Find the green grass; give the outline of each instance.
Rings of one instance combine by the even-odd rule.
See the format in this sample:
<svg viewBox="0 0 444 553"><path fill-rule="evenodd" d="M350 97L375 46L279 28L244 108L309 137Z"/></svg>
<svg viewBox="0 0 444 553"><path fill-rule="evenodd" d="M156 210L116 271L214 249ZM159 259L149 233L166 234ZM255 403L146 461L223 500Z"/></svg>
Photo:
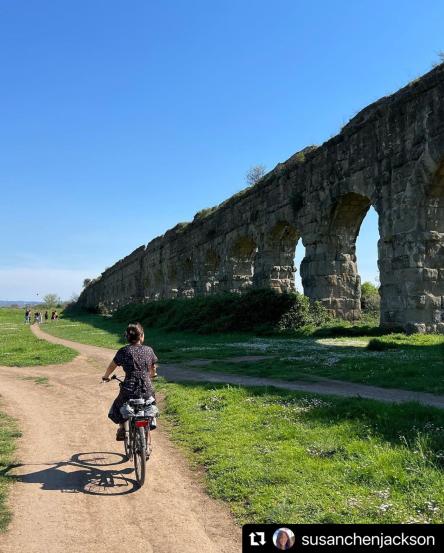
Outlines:
<svg viewBox="0 0 444 553"><path fill-rule="evenodd" d="M329 398L285 391L196 384L159 384L166 394L167 417L171 422L173 438L183 446L195 464L204 468L206 485L211 495L227 502L239 522L276 523L284 521L292 523L367 523L444 522L444 412L410 403L390 406L367 400Z"/></svg>
<svg viewBox="0 0 444 553"><path fill-rule="evenodd" d="M11 483L11 479L3 475L8 467L12 463L15 446L15 440L20 434L15 423L11 418L0 412L0 533L5 531L8 524L11 518L11 514L6 505L6 500L8 488Z"/></svg>
<svg viewBox="0 0 444 553"><path fill-rule="evenodd" d="M20 378L25 381L32 381L39 385L45 385L45 386L49 385L49 381L48 377L40 376L28 376Z"/></svg>
<svg viewBox="0 0 444 553"><path fill-rule="evenodd" d="M29 326L24 324L24 310L20 309L0 308L0 365L9 366L29 366L55 364L59 364L67 362L73 359L78 354L70 349L59 345L51 344L43 340L37 339L31 332Z"/></svg>
<svg viewBox="0 0 444 553"><path fill-rule="evenodd" d="M379 339L384 346L379 349L367 347L375 341L363 336L358 339L340 339L295 340L290 343L271 344L267 351L275 356L272 359L247 363L234 363L218 360L202 368L203 370L290 380L309 379L320 377L354 382L377 386L424 391L440 394L444 394L444 337L435 335L427 336L402 336L402 340L396 335L390 335Z"/></svg>
<svg viewBox="0 0 444 553"><path fill-rule="evenodd" d="M271 389L194 384L168 384L160 380L156 385L165 395L167 425L174 439L183 447L194 464L204 469L206 486L212 496L226 501L239 522L397 522L444 522L444 412L415 404L389 405L367 400L334 398ZM323 372L336 377L368 379L376 367L383 366L379 375L371 376L387 384L394 380L386 377L387 368L393 367L399 375L409 362L413 368L419 356L429 372L433 362L437 362L442 344L441 337L400 337L396 335L379 338L396 349L372 350L366 348L373 336L327 338L307 337L291 338L257 337L246 334L201 336L148 329L147 339L163 361L188 363L192 358L208 358L214 361L213 370L229 370L291 378L296 370L306 377ZM114 348L122 347L125 324L98 315L65 319L50 327L51 333L82 342ZM272 362L230 364L224 358L240 354L268 354ZM425 387L416 366L416 374L405 380L408 386L418 378L418 386Z"/></svg>
<svg viewBox="0 0 444 553"><path fill-rule="evenodd" d="M184 332L172 332L154 328L146 328L145 333L145 342L150 344L163 362L175 362L204 357L215 359L236 355L249 354L251 335L244 333L231 333L208 336ZM123 336L127 323L119 322L111 318L98 315L84 315L71 317L63 316L56 324L49 324L44 327L45 331L55 336L93 345L115 349L121 348L126 342Z"/></svg>
<svg viewBox="0 0 444 553"><path fill-rule="evenodd" d="M193 359L210 359L211 365L198 367L203 371L207 370L290 380L312 379L316 376L385 387L444 393L444 335L417 335L393 334L378 336L362 334L370 328L365 325L361 327L361 335L352 335L349 323L342 326L349 336L324 337L323 328L315 330L306 335L279 337L269 336L259 337L245 333L220 334L207 336L183 332L169 332L156 328L146 328L146 342L153 346L161 362L190 364ZM45 329L55 335L81 342L117 349L124 344L123 333L127 323L116 321L112 318L95 315L82 315L63 319L53 325L47 325ZM226 358L244 355L267 355L269 359L252 363L230 363ZM339 327L335 326L335 332L339 332Z"/></svg>

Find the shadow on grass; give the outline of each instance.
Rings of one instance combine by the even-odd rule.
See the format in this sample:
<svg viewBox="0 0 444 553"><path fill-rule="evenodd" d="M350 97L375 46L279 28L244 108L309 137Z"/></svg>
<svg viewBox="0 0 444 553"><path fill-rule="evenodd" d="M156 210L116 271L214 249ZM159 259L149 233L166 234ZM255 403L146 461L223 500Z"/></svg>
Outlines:
<svg viewBox="0 0 444 553"><path fill-rule="evenodd" d="M356 323L355 326L345 322L336 324L332 323L328 323L319 328L313 327L304 327L299 330L278 332L269 327L264 327L263 331L259 328L256 332L234 331L206 333L167 328L160 326L145 326L151 329L173 334L178 333L189 335L204 337L213 337L222 335L233 336L233 334L244 335L248 335L253 337L284 338L310 338L333 337L344 337L381 336L395 332L401 331L403 329L385 329L380 327L376 324ZM119 337L128 323L135 321L132 319L124 322L114 319L113 316L103 316L82 311L68 311L63 314L63 319L79 322L85 322L97 328L111 332Z"/></svg>
<svg viewBox="0 0 444 553"><path fill-rule="evenodd" d="M161 353L172 354L177 350L177 341L182 342L184 346L192 342L196 342L204 344L209 338L221 343L226 339L227 341L234 340L243 340L254 337L254 335L240 332L236 333L218 334L205 335L187 331L169 330L159 327L151 327L145 326L145 333L146 337L145 342L151 345L151 340L155 340L155 352L161 357ZM123 322L117 321L111 316L104 316L86 313L73 313L69 312L63 315L63 320L75 323L84 323L113 335L120 344L125 345L127 342L124 336L124 332L129 322L137 322L137 319L133 319Z"/></svg>
<svg viewBox="0 0 444 553"><path fill-rule="evenodd" d="M74 455L67 461L62 461L53 463L19 464L10 465L0 472L0 476L5 476L17 482L36 484L41 484L41 490L57 490L64 493L82 493L90 495L115 496L125 495L135 492L139 487L136 481L127 476L135 470L131 467L116 468L127 461L122 454L103 452L92 452L90 453L78 453ZM36 471L23 474L10 474L14 469L35 466L44 467Z"/></svg>
<svg viewBox="0 0 444 553"><path fill-rule="evenodd" d="M370 336L377 337L386 335L395 331L374 325L366 324L357 324L352 326L334 325L321 327L312 331L311 336L316 338L329 337L357 337ZM400 332L400 329L395 330Z"/></svg>
<svg viewBox="0 0 444 553"><path fill-rule="evenodd" d="M285 340L300 339L310 340L329 337L333 338L346 337L356 338L373 336L366 348L359 348L360 352L367 351L381 352L393 350L403 350L407 352L426 352L427 357L433 358L444 357L444 337L440 338L432 335L421 336L417 335L409 336L400 333L394 334L389 330L370 325L360 324L351 327L344 325L329 325L306 332L305 331L280 334L270 334L265 338ZM147 341L151 338L155 341L155 349L161 360L164 353L164 362L175 362L194 358L195 354L191 352L179 352L177 342L187 344L194 344L197 349L205 346L205 340L212 340L222 345L217 354L209 353L203 357L210 359L222 359L230 356L231 352L223 350L223 344L232 341L248 341L258 336L254 334L238 333L234 334L226 333L205 335L182 331L170 331L156 327L147 327ZM127 323L117 321L110 316L105 316L83 313L66 313L63 318L68 321L87 324L93 327L109 333L116 338L117 343L124 345L126 341L123 334ZM339 354L347 353L351 359L357 350L355 346L338 343L334 345L335 351ZM324 348L331 348L333 344L324 344L320 342L315 342L320 351ZM408 359L400 360L396 363L404 366ZM412 389L420 389L429 390L429 387L420 388L416 386ZM260 371L258 366L258 375L267 376ZM316 354L313 352L313 361L316 362ZM298 355L298 349L296 345L294 354ZM309 374L316 374L315 370L310 370ZM422 372L422 368L418 366L418 373ZM351 380L366 382L358 378ZM249 370L246 374L255 374ZM198 353L200 359L203 353Z"/></svg>

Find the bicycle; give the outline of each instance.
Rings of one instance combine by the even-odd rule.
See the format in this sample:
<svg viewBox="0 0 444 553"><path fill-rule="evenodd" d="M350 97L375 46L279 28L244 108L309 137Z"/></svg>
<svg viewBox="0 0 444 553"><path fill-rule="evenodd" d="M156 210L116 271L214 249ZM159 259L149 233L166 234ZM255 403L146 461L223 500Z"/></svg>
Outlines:
<svg viewBox="0 0 444 553"><path fill-rule="evenodd" d="M133 398L128 400L123 407L126 418L124 425L125 433L124 444L125 454L128 461L133 460L134 464L136 480L140 487L144 485L146 473L146 464L149 459L152 449L150 428L153 420L156 416L158 411L155 405L155 399L152 397L146 400L142 398ZM114 374L109 380L118 380L120 385L124 382Z"/></svg>

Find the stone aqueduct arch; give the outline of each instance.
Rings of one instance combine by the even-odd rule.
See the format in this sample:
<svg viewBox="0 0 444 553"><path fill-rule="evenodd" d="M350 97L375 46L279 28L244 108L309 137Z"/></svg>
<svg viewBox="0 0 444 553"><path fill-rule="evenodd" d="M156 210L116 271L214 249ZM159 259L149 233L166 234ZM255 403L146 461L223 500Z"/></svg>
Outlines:
<svg viewBox="0 0 444 553"><path fill-rule="evenodd" d="M105 271L82 292L79 303L91 309L102 304L112 309L129 302L210 294L225 291L240 291L253 287L271 287L281 291L294 289L294 252L301 239L307 252L300 268L305 294L320 301L336 314L347 319L358 318L360 310L360 283L356 265L355 244L361 223L370 206L374 207L379 217L378 263L380 272L381 324L425 331L444 331L444 66L441 65L391 96L382 98L359 113L338 134L319 147L310 147L279 164L254 186L231 198L204 216L196 216L193 222L179 225L137 250Z"/></svg>

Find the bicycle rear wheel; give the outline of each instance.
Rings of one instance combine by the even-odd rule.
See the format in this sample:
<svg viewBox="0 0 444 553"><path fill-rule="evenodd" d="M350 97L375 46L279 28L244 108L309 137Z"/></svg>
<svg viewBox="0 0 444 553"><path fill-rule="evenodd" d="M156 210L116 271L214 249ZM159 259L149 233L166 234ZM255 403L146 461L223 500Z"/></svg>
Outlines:
<svg viewBox="0 0 444 553"><path fill-rule="evenodd" d="M145 429L142 427L138 427L135 434L133 448L135 473L136 479L140 487L144 484L146 472L146 444Z"/></svg>
<svg viewBox="0 0 444 553"><path fill-rule="evenodd" d="M125 453L127 460L131 460L132 458L131 436L131 426L129 421L127 420L124 425L125 433L124 443L124 447Z"/></svg>

